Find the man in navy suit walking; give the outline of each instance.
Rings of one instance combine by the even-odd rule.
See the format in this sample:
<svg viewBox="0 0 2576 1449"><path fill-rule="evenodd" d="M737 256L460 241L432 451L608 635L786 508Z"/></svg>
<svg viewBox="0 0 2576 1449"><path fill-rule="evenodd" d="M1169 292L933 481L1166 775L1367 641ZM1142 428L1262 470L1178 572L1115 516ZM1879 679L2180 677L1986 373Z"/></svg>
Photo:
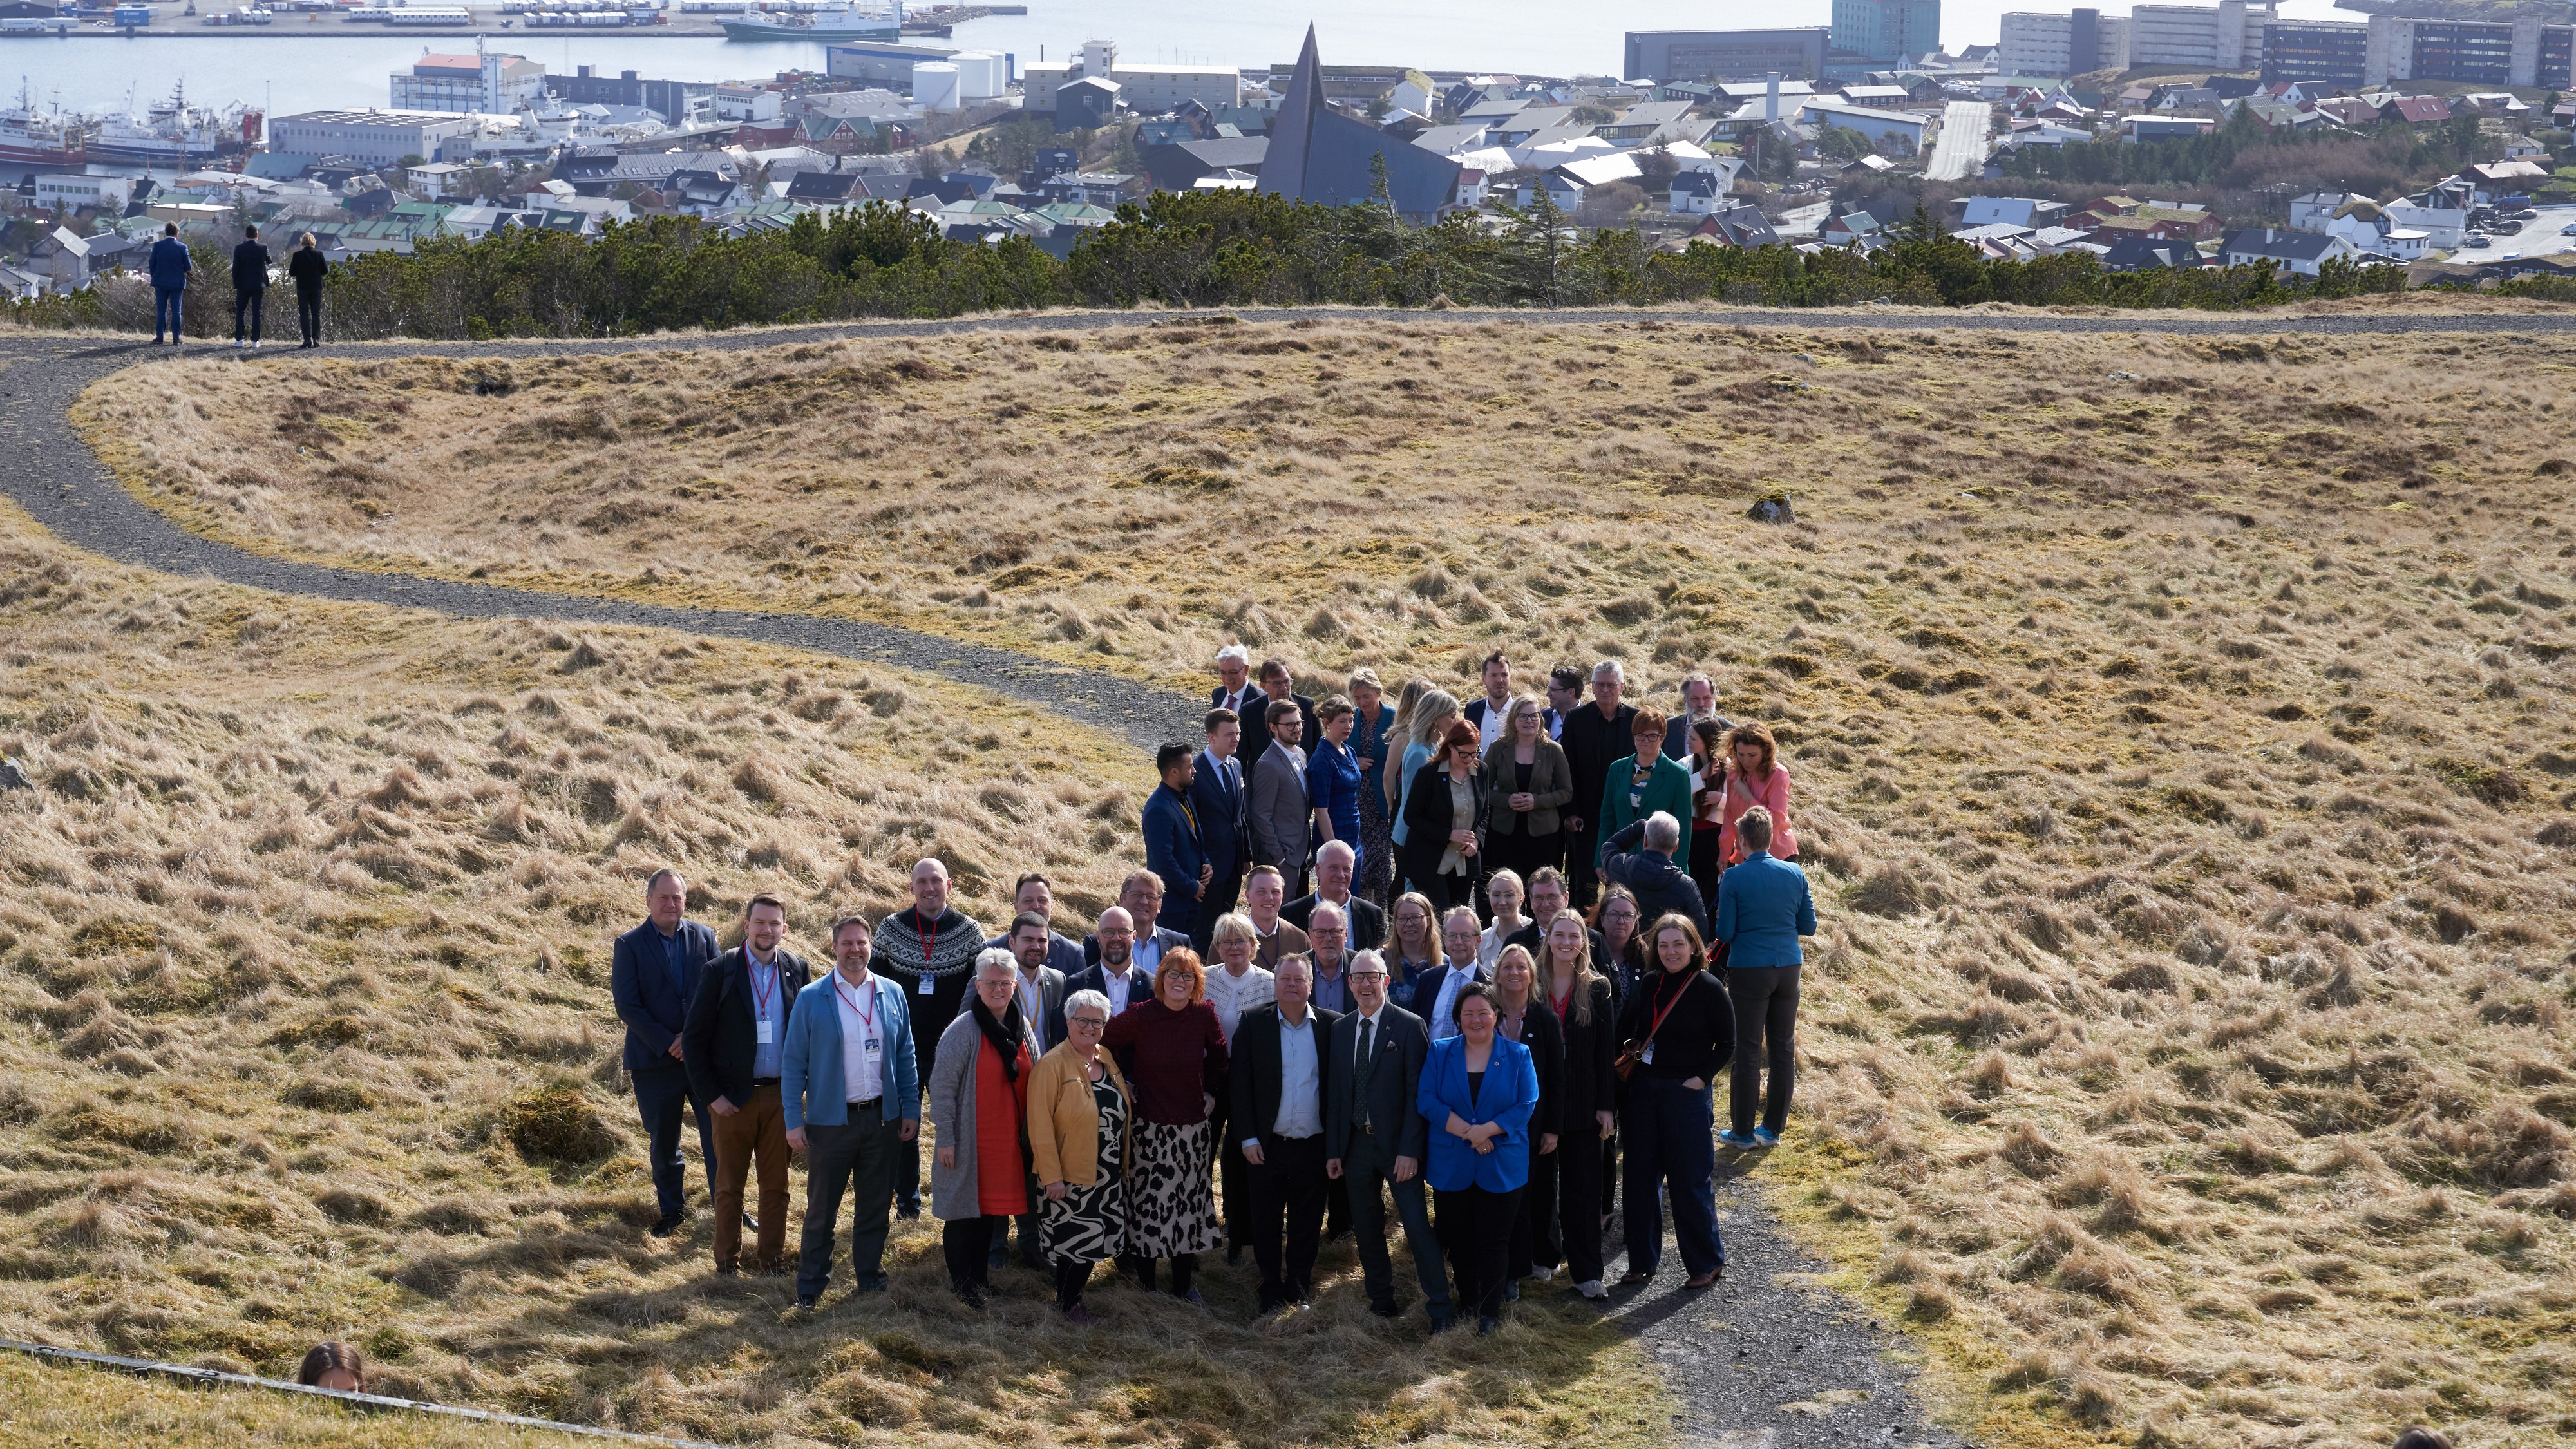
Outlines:
<svg viewBox="0 0 2576 1449"><path fill-rule="evenodd" d="M1197 815L1211 878L1202 894L1191 935L1193 947L1206 960L1216 919L1236 908L1252 852L1247 809L1248 793L1241 763L1235 758L1243 727L1236 712L1222 707L1210 710L1205 721L1206 748L1196 757L1196 774L1187 796Z"/></svg>
<svg viewBox="0 0 2576 1449"><path fill-rule="evenodd" d="M715 1188L716 1153L708 1104L693 1095L682 1059L681 1032L702 972L720 955L715 935L707 926L685 919L686 883L676 872L667 868L655 871L647 882L648 920L614 942L611 988L616 1013L627 1029L622 1063L631 1075L640 1115L649 1138L648 1158L660 1213L652 1232L667 1237L686 1220L685 1165L680 1142L683 1104L693 1107L710 1194Z"/></svg>
<svg viewBox="0 0 2576 1449"><path fill-rule="evenodd" d="M1161 782L1144 805L1141 822L1147 869L1166 881L1165 897L1154 923L1192 939L1203 893L1214 875L1202 839L1201 822L1188 797L1196 770L1194 755L1181 743L1166 743L1157 750L1157 767Z"/></svg>

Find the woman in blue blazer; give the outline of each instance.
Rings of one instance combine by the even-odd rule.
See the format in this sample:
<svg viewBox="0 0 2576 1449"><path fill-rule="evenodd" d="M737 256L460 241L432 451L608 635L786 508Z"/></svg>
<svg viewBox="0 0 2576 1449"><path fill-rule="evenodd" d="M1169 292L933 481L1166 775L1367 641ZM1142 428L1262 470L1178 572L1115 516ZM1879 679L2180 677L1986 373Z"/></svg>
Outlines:
<svg viewBox="0 0 2576 1449"><path fill-rule="evenodd" d="M1481 1336L1499 1329L1511 1232L1529 1176L1529 1125L1539 1100L1539 1083L1531 1050L1497 1034L1498 1013L1491 986L1477 981L1460 989L1452 1013L1461 1034L1432 1043L1420 1073L1417 1104L1432 1129L1426 1175L1434 1191L1438 1232L1457 1279L1459 1307L1475 1306Z"/></svg>

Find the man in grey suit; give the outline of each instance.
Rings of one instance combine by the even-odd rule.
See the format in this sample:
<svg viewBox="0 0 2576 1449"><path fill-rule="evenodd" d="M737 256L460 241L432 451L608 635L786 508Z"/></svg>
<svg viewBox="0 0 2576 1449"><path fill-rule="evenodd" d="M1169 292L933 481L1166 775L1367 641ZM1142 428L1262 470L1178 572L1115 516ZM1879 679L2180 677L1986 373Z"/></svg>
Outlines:
<svg viewBox="0 0 2576 1449"><path fill-rule="evenodd" d="M1429 1038L1421 1019L1387 1002L1388 971L1380 953L1369 951L1354 957L1346 973L1354 1008L1334 1024L1330 1039L1335 1067L1326 1079L1326 1176L1342 1180L1347 1190L1355 1241L1372 1314L1392 1319L1403 1311L1395 1298L1382 1192L1391 1192L1426 1295L1428 1316L1435 1333L1451 1327L1452 1308L1444 1259L1430 1221L1422 1167L1427 1155L1428 1127L1415 1099Z"/></svg>
<svg viewBox="0 0 2576 1449"><path fill-rule="evenodd" d="M1038 1038L1041 1053L1065 1040L1065 1003L1069 994L1067 975L1049 962L1057 936L1045 914L1032 910L1017 915L1006 941L1019 969L1018 991L1020 1008ZM1032 1171L1028 1185L1030 1212L1018 1217L1019 1249L1023 1263L1034 1270L1051 1271L1039 1245L1038 1185ZM1000 1266L1008 1259L1007 1229L993 1233L988 1255L992 1266Z"/></svg>
<svg viewBox="0 0 2576 1449"><path fill-rule="evenodd" d="M1292 897L1303 895L1307 888L1307 867L1311 820L1306 783L1306 751L1300 747L1304 727L1296 703L1282 700L1270 704L1267 722L1273 743L1253 766L1247 814L1253 840L1253 863L1267 863L1279 869Z"/></svg>

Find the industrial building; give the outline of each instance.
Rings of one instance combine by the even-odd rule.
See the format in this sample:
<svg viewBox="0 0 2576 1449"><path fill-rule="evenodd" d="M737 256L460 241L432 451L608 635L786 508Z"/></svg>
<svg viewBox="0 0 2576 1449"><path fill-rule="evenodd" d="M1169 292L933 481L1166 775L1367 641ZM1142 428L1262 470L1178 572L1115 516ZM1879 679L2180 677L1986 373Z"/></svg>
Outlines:
<svg viewBox="0 0 2576 1449"><path fill-rule="evenodd" d="M1815 79L1824 75L1831 32L1828 26L1751 30L1627 32L1623 76L1666 82L1757 80L1774 71L1793 78Z"/></svg>
<svg viewBox="0 0 2576 1449"><path fill-rule="evenodd" d="M1118 86L1118 100L1134 115L1158 115L1193 100L1212 111L1240 105L1241 74L1231 67L1166 64L1131 66L1119 64L1115 42L1088 41L1073 62L1030 65L1023 73L1024 110L1045 113L1056 109L1055 92L1062 86L1084 78L1103 80Z"/></svg>
<svg viewBox="0 0 2576 1449"><path fill-rule="evenodd" d="M718 86L712 82L690 82L641 78L636 70L625 70L615 77L598 76L590 65L578 65L573 75L550 74L545 77L545 88L567 104L633 107L649 111L676 127L694 114L710 112Z"/></svg>
<svg viewBox="0 0 2576 1449"><path fill-rule="evenodd" d="M409 72L397 72L390 76L391 107L403 111L507 115L523 106L534 106L542 97L546 80L543 64L517 55L494 53L424 54Z"/></svg>
<svg viewBox="0 0 2576 1449"><path fill-rule="evenodd" d="M2071 14L2010 12L2001 15L1998 73L2008 76L2064 77L2114 69L2125 70L2130 64L2130 22L2127 16L2105 15L2095 8L2077 8Z"/></svg>
<svg viewBox="0 0 2576 1449"><path fill-rule="evenodd" d="M365 109L319 110L268 120L269 150L315 157L343 157L366 165L396 164L411 156L427 160L469 160L478 122L466 116L449 113Z"/></svg>
<svg viewBox="0 0 2576 1449"><path fill-rule="evenodd" d="M2369 17L2362 80L2371 85L2408 80L2564 90L2571 86L2571 58L2576 58L2576 26L2544 23L2538 12L2527 10L2506 21L2434 20L2382 14Z"/></svg>
<svg viewBox="0 0 2576 1449"><path fill-rule="evenodd" d="M2218 71L2247 69L2259 60L2262 28L2276 17L2268 4L2248 4L2246 0L2221 0L2216 6L2138 5L2131 10L2129 30L2129 65L2192 67Z"/></svg>

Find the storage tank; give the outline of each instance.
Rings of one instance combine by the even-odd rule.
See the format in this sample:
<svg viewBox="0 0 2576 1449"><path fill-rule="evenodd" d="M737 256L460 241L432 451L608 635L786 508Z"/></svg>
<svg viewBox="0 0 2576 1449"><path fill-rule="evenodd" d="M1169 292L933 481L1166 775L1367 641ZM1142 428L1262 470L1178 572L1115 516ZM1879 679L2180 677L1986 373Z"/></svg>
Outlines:
<svg viewBox="0 0 2576 1449"><path fill-rule="evenodd" d="M917 63L912 69L912 98L915 105L927 112L960 109L960 69L954 63L933 61Z"/></svg>
<svg viewBox="0 0 2576 1449"><path fill-rule="evenodd" d="M959 71L959 94L962 101L969 104L990 99L1005 93L1002 58L998 53L985 50L965 50L950 56L949 63Z"/></svg>

